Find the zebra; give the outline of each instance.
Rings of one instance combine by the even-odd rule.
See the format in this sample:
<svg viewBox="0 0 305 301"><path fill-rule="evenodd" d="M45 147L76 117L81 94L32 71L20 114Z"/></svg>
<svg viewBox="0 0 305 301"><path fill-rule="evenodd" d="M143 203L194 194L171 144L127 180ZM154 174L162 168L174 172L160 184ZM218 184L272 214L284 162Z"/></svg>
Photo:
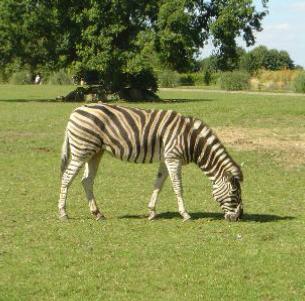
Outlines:
<svg viewBox="0 0 305 301"><path fill-rule="evenodd" d="M84 174L81 180L91 212L97 220L104 218L103 213L98 208L93 191L93 185L100 161L104 152L108 152L113 156L122 160L137 163L146 163L159 162L159 167L155 181L153 191L148 205L149 211L148 219L153 220L156 216L156 205L159 194L166 179L169 175L178 205L178 210L184 221L189 220L190 216L184 205L181 171L182 165L194 162L212 182L212 193L214 198L223 210L225 219L231 221L236 221L242 216L243 210L240 184L243 180L243 175L240 166L234 161L213 131L202 121L196 118L184 116L172 110L147 110L103 103L84 105L75 109L70 116L66 129L61 156L61 188L58 206L60 219L67 219L66 206L68 187L81 168L85 164Z"/></svg>

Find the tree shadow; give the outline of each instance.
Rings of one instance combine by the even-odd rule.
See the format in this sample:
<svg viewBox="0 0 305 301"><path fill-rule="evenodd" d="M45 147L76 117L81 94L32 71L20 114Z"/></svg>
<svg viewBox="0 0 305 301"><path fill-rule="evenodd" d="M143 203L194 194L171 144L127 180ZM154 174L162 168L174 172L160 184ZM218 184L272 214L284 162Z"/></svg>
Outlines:
<svg viewBox="0 0 305 301"><path fill-rule="evenodd" d="M209 99L199 98L195 99L189 98L191 99L182 99L174 98L166 99L168 98L164 98L159 101L159 102L166 103L183 103L200 102L210 102L215 100L210 98Z"/></svg>
<svg viewBox="0 0 305 301"><path fill-rule="evenodd" d="M144 103L142 102L149 103L153 103L172 104L199 102L207 102L214 101L214 99L178 99L173 98L169 99L162 99L150 101L144 101L146 100L140 101L127 101L134 104L138 103ZM79 103L81 104L86 102L82 101L63 101L56 99L0 99L0 102L17 103L35 102L54 103ZM105 103L114 103L111 101L107 102Z"/></svg>
<svg viewBox="0 0 305 301"><path fill-rule="evenodd" d="M8 100L4 99L0 99L0 102L17 103L21 103L34 102L38 102L53 103L58 102L56 103L61 103L61 101L54 99L10 99Z"/></svg>
<svg viewBox="0 0 305 301"><path fill-rule="evenodd" d="M292 216L282 216L267 214L244 214L240 220L242 222L255 222L262 223L271 222L275 222L283 220L291 220L296 218ZM216 220L223 220L225 216L221 213L211 212L192 212L194 213L190 213L192 221L193 220L205 219ZM180 213L176 212L164 212L159 214L158 214L155 219L181 219ZM145 219L149 216L145 215L124 215L119 217L121 219Z"/></svg>

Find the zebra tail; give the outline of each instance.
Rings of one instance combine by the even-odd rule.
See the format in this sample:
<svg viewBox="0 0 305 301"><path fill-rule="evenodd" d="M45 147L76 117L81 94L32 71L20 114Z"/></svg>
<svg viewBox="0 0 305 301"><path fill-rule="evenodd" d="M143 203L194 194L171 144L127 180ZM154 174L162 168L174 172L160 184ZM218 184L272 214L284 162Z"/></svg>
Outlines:
<svg viewBox="0 0 305 301"><path fill-rule="evenodd" d="M70 153L70 148L69 141L68 132L66 129L64 140L62 147L61 156L61 174L62 176L67 167L69 159Z"/></svg>

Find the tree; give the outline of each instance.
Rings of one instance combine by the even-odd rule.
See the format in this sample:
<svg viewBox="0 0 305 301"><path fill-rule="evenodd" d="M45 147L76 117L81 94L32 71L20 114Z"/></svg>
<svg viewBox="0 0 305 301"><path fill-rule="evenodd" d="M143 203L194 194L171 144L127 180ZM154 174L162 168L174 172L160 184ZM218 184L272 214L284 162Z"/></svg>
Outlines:
<svg viewBox="0 0 305 301"><path fill-rule="evenodd" d="M226 63L226 58L233 58L236 54L235 37L242 35L248 46L255 43L254 32L261 30L261 21L267 12L266 5L269 0L262 0L263 11L257 12L252 0L148 0L99 0L84 1L68 0L64 1L52 0L1 0L0 5L0 34L1 66L6 66L18 61L20 66L29 65L33 70L45 66L53 70L64 68L73 68L79 75L96 74L98 80L104 83L110 91L117 91L123 87L136 87L143 86L147 89L156 90L156 78L153 71L156 64L182 72L192 69L200 48L211 38L217 48L217 53L224 58L222 65Z"/></svg>
<svg viewBox="0 0 305 301"><path fill-rule="evenodd" d="M263 46L259 46L241 56L239 65L240 69L245 70L251 74L255 73L258 70L265 67L264 66L265 58L267 57L268 51L267 47Z"/></svg>
<svg viewBox="0 0 305 301"><path fill-rule="evenodd" d="M0 1L0 50L1 54L0 59L1 68L11 62L14 68L19 68L23 66L34 67L40 64L43 65L47 63L46 57L52 57L54 53L52 46L56 38L56 32L48 30L48 27L54 28L53 18L53 14L46 8L44 3L35 3L35 1L21 1L20 3L12 0Z"/></svg>
<svg viewBox="0 0 305 301"><path fill-rule="evenodd" d="M293 60L290 57L287 51L272 49L268 50L268 48L264 46L259 46L248 52L243 55L240 59L240 68L249 72L253 73L259 69L275 70L288 69L294 69L295 67Z"/></svg>

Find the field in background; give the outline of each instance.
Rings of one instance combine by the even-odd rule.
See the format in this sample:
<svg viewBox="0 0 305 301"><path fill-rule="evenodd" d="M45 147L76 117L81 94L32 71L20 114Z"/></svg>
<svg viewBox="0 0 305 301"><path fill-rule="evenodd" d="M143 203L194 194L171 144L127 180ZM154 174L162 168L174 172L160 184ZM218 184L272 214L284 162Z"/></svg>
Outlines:
<svg viewBox="0 0 305 301"><path fill-rule="evenodd" d="M264 70L260 70L258 74L252 77L250 81L250 86L252 90L271 91L294 91L293 82L299 73L300 75L301 70L280 70L276 71Z"/></svg>
<svg viewBox="0 0 305 301"><path fill-rule="evenodd" d="M80 183L80 176L73 182L68 199L68 212L72 219L65 224L57 220L57 203L59 188L59 159L64 130L69 114L79 104L48 102L56 97L70 91L72 87L58 86L0 86L0 242L0 300L210 300L305 300L305 188L304 184L305 172L304 144L305 140L305 97L236 94L196 91L162 90L159 95L167 101L155 103L124 104L146 108L171 109L203 119L217 132L232 155L242 166L244 174L243 195L246 215L239 223L229 223L225 221L218 205L212 200L209 182L194 165L186 166L183 170L186 206L194 219L184 224L177 213L176 201L167 180L158 206L159 218L151 223L146 220L147 206L157 165L138 165L121 162L106 155L102 161L95 185L96 196L107 218L104 222L96 222L91 218Z"/></svg>
<svg viewBox="0 0 305 301"><path fill-rule="evenodd" d="M301 70L279 70L275 71L267 70L259 70L257 73L251 76L247 73L243 73L246 79L250 78L248 87L244 87L243 90L269 92L295 92L295 80L298 75L305 71ZM226 73L219 72L210 74L211 79L209 84L207 85L204 80L204 73L202 72L178 75L176 72L167 72L161 77L159 83L161 87L190 87L213 90L221 89L221 78ZM229 77L231 81L235 82L230 72ZM232 74L242 73L236 70ZM240 79L234 84L240 83ZM242 88L235 88L234 91ZM223 87L224 91L227 87Z"/></svg>

